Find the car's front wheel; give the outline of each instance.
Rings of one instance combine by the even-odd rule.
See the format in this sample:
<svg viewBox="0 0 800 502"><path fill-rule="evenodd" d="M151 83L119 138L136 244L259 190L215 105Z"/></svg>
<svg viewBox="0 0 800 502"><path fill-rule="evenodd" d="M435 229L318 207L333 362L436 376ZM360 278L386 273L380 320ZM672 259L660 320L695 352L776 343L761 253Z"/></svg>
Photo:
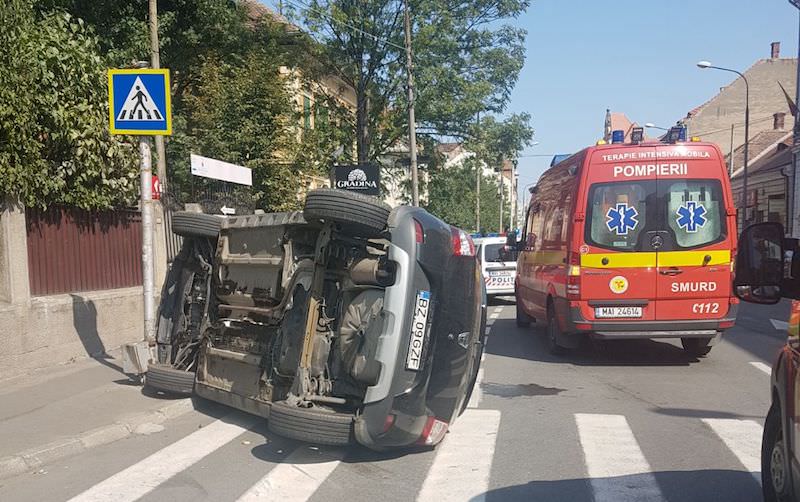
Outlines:
<svg viewBox="0 0 800 502"><path fill-rule="evenodd" d="M780 409L777 404L773 404L767 416L763 433L761 459L762 485L763 494L765 502L797 502L792 492L792 482L789 464L786 457Z"/></svg>

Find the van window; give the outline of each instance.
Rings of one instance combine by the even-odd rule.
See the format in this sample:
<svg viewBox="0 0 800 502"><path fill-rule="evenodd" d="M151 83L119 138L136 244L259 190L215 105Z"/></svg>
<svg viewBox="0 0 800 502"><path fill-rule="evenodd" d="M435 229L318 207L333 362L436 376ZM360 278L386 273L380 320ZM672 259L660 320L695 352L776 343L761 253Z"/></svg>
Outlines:
<svg viewBox="0 0 800 502"><path fill-rule="evenodd" d="M718 180L684 180L680 181L659 181L659 190L666 199L667 207L667 223L674 234L677 246L681 248L689 248L706 245L723 239L726 233L723 202L721 186Z"/></svg>
<svg viewBox="0 0 800 502"><path fill-rule="evenodd" d="M587 219L589 223L587 239L590 243L598 246L623 251L636 249L639 235L643 230L647 222L647 199L655 194L655 182L645 181L641 182L602 183L593 185L590 189Z"/></svg>

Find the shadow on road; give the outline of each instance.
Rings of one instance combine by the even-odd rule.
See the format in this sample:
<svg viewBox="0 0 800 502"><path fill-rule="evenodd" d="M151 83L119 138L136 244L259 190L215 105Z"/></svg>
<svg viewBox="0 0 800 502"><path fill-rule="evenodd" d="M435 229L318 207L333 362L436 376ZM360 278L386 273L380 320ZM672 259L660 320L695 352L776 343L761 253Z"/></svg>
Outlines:
<svg viewBox="0 0 800 502"><path fill-rule="evenodd" d="M490 502L507 502L540 500L549 501L593 502L593 493L602 494L597 500L649 500L645 494L637 491L637 487L649 485L654 476L665 500L679 502L704 502L715 500L730 502L749 502L761 500L761 489L753 475L748 472L728 470L698 470L694 471L664 471L651 474L589 479L571 479L552 481L533 481L525 484L496 489L474 498L471 502L485 501Z"/></svg>
<svg viewBox="0 0 800 502"><path fill-rule="evenodd" d="M656 407L649 410L653 412L664 415L671 416L694 418L731 419L748 419L755 420L761 423L764 419L763 415L743 415L715 410L699 409L677 408L670 408Z"/></svg>

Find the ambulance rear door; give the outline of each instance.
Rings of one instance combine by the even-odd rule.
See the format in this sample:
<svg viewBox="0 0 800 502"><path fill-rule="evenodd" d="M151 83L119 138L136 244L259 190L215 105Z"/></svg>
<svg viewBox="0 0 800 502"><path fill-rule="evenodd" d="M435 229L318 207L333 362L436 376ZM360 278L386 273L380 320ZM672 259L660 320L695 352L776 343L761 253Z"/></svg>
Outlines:
<svg viewBox="0 0 800 502"><path fill-rule="evenodd" d="M711 145L668 145L656 147L659 161L658 198L660 209L664 215L664 225L658 254L657 297L656 315L658 320L720 319L727 314L731 292L731 253L733 240L730 234L736 230L728 228L727 209L733 202L725 199L730 196L725 184L727 175L717 150Z"/></svg>

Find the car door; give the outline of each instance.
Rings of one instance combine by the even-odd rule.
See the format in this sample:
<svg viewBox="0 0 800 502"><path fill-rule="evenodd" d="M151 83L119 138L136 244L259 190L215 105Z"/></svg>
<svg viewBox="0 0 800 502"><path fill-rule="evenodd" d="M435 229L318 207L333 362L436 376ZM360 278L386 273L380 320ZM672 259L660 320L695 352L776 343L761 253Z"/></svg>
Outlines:
<svg viewBox="0 0 800 502"><path fill-rule="evenodd" d="M681 166L658 178L658 196L659 210L663 212L664 225L661 234L663 242L658 256L657 295L657 320L707 319L722 318L728 313L731 293L731 260L732 238L727 223L727 203L720 174L721 168L719 160L714 158L685 160L679 158L669 161ZM657 148L666 158L671 149L676 151L675 146Z"/></svg>

